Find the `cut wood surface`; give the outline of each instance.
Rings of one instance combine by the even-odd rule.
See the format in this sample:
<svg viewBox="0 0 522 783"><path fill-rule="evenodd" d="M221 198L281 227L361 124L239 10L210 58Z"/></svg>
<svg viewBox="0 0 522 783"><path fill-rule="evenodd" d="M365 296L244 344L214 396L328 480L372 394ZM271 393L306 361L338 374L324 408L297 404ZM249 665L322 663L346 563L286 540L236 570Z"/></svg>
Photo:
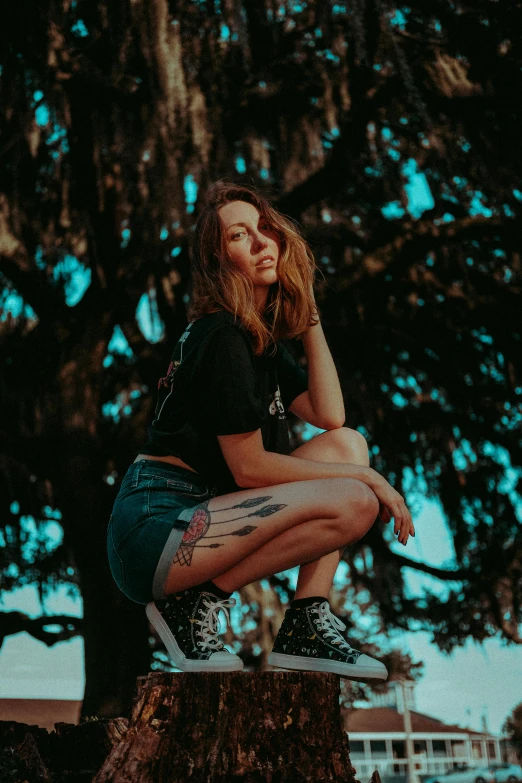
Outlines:
<svg viewBox="0 0 522 783"><path fill-rule="evenodd" d="M154 673L138 678L138 689L128 730L112 750L95 778L94 783L215 783L293 783L327 781L354 783L355 770L350 764L348 738L342 727L339 702L339 677L329 673L271 671L258 673Z"/></svg>

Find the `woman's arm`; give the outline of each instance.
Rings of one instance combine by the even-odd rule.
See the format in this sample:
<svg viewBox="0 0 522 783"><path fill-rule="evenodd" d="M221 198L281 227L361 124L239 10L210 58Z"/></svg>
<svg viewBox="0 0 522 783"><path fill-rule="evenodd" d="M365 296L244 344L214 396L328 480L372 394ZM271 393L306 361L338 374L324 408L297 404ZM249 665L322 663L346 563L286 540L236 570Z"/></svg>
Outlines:
<svg viewBox="0 0 522 783"><path fill-rule="evenodd" d="M316 325L310 327L303 336L302 341L307 359L308 369L308 395L309 401L316 418L322 422L322 429L332 429L342 427L346 419L342 393L336 368L324 335L320 320ZM299 402L296 407L295 400L291 411L306 421L306 416L301 416L299 410Z"/></svg>
<svg viewBox="0 0 522 783"><path fill-rule="evenodd" d="M407 530L409 535L414 535L414 529L410 513L406 506L404 499L386 480L370 467L349 463L327 463L304 459L297 457L264 451L261 430L252 432L218 437L221 449L239 487L244 488L264 488L278 484L323 478L352 478L364 483L372 489L384 510L380 515L382 522L388 522L392 516L395 520L395 532Z"/></svg>
<svg viewBox="0 0 522 783"><path fill-rule="evenodd" d="M358 464L346 463L325 463L272 452L263 451L258 453L253 467L251 463L242 466L241 473L237 465L238 476L234 478L237 484L242 488L264 487L284 483L318 479L323 478L352 478L363 482L372 488L379 475L372 468ZM232 438L236 436L224 436ZM250 437L254 434L248 433Z"/></svg>
<svg viewBox="0 0 522 783"><path fill-rule="evenodd" d="M358 479L372 488L374 483L379 480L379 476L372 468L358 464L344 463L328 463L315 461L264 450L261 429L256 431L227 435L218 435L217 439L226 462L238 486L242 488L260 487L298 481L337 477Z"/></svg>

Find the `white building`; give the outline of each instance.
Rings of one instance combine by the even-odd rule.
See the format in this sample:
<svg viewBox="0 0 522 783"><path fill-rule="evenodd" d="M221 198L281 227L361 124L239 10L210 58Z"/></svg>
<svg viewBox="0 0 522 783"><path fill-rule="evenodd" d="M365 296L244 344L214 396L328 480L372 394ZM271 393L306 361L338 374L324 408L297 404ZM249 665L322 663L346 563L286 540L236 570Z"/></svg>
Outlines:
<svg viewBox="0 0 522 783"><path fill-rule="evenodd" d="M406 743L407 737L404 720L404 707L401 689L397 687L383 696L373 698L373 707L348 710L345 716L345 727L349 736L351 761L357 771L357 778L368 779L375 769L385 779L395 778L405 780L408 770ZM411 734L414 768L420 779L430 775L438 775L462 765L477 767L506 760L507 756L506 741L487 732L482 732L447 724L415 710L413 687L407 696L411 722Z"/></svg>

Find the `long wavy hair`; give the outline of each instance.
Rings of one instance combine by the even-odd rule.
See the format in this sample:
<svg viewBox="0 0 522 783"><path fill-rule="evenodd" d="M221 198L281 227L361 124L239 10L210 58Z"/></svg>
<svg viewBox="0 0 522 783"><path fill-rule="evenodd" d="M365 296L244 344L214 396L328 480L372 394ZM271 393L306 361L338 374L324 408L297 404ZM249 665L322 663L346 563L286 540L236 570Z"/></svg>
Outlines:
<svg viewBox="0 0 522 783"><path fill-rule="evenodd" d="M210 186L206 194L205 204L196 224L194 241L191 250L191 300L187 318L192 321L204 314L225 310L233 314L251 335L255 354L260 355L278 340L300 337L312 326L318 322L317 311L311 292L317 267L313 254L308 244L300 235L293 221L276 210L256 187L237 184L227 180L219 180ZM218 213L220 207L236 200L248 202L257 208L261 216L278 234L281 241L281 248L278 263L278 280L270 286L265 311L259 314L255 306L253 282L236 267L229 256L226 239Z"/></svg>

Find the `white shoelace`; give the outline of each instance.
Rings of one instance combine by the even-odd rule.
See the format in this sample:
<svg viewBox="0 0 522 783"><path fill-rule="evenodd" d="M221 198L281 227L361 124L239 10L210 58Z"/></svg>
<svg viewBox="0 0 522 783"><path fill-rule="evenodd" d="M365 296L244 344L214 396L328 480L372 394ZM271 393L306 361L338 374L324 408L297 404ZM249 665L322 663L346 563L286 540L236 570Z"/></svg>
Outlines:
<svg viewBox="0 0 522 783"><path fill-rule="evenodd" d="M224 649L223 643L217 638L220 628L219 615L219 611L222 610L226 617L226 623L229 624L229 615L227 607L233 607L236 602L234 598L227 599L209 600L203 597L202 601L206 607L206 611L200 608L199 613L203 615L203 619L198 621L201 628L199 635L204 639L196 644L204 650L210 649L215 651Z"/></svg>
<svg viewBox="0 0 522 783"><path fill-rule="evenodd" d="M342 636L339 632L341 630L346 630L346 626L341 620L331 613L328 602L323 602L316 610L319 616L315 622L320 630L324 632L324 637L332 636L331 641L335 640L339 642L339 647L345 648L348 652L356 652Z"/></svg>

